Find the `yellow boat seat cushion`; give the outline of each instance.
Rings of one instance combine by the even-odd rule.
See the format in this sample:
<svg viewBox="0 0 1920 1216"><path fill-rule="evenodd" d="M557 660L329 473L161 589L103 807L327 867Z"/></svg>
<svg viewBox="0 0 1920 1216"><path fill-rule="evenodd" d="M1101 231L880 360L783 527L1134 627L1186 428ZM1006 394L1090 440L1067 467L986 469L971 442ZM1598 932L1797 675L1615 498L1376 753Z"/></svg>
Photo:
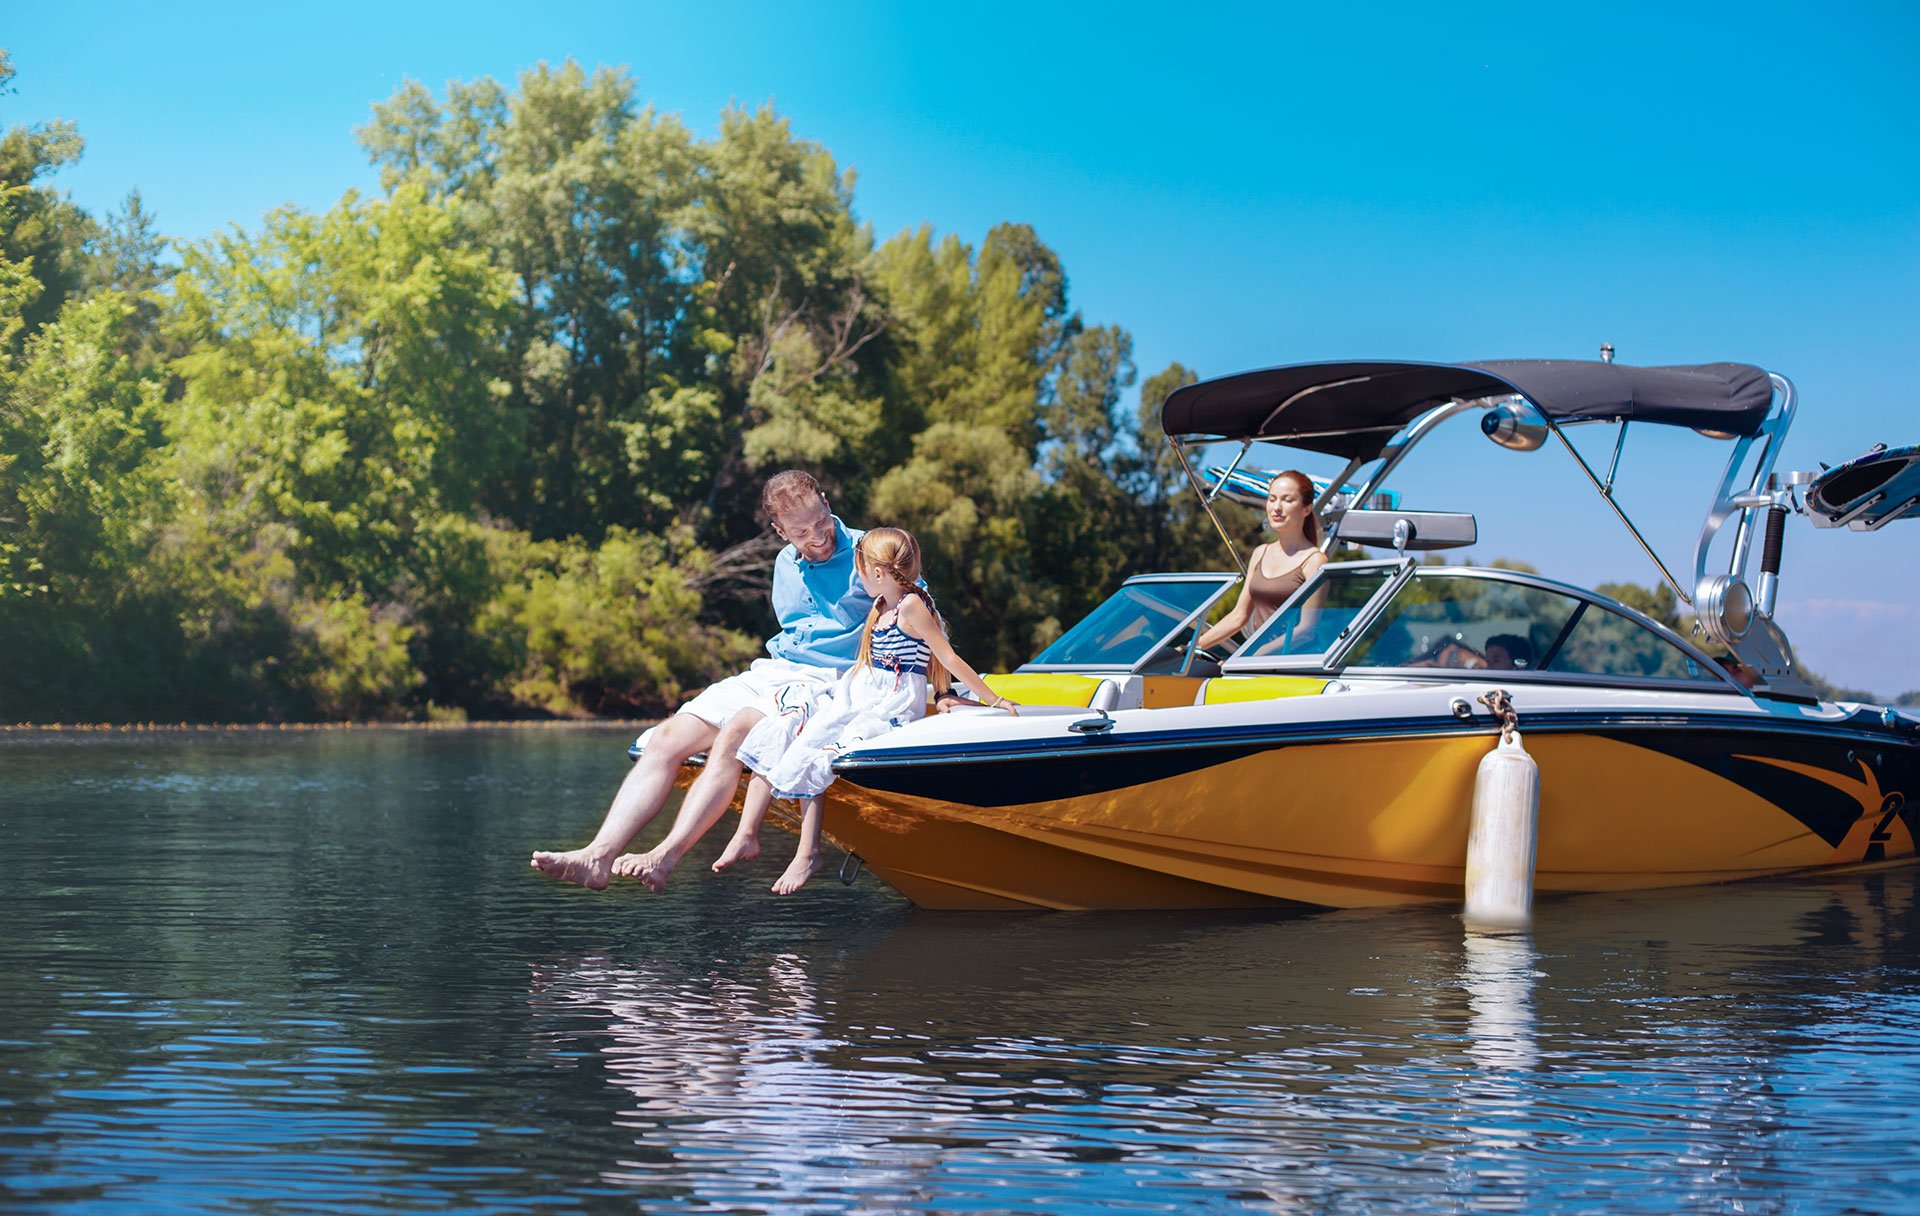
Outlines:
<svg viewBox="0 0 1920 1216"><path fill-rule="evenodd" d="M996 694L1025 705L1048 706L1090 707L1105 692L1103 708L1109 708L1116 692L1113 682L1102 677L1065 673L996 673L982 676L983 680Z"/></svg>
<svg viewBox="0 0 1920 1216"><path fill-rule="evenodd" d="M1211 677L1203 683L1195 703L1203 705L1266 700L1297 696L1317 695L1325 690L1330 681L1324 678L1293 676Z"/></svg>

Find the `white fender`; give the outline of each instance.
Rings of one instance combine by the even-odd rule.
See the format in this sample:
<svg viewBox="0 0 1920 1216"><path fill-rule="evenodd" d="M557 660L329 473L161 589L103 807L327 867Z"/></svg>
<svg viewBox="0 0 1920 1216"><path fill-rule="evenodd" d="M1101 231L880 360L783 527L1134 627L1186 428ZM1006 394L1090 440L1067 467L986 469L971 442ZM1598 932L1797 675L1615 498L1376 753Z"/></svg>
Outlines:
<svg viewBox="0 0 1920 1216"><path fill-rule="evenodd" d="M1536 857L1539 801L1539 769L1524 748L1518 730L1504 736L1478 766L1470 824L1465 874L1465 917L1469 922L1498 927L1525 927L1530 919Z"/></svg>

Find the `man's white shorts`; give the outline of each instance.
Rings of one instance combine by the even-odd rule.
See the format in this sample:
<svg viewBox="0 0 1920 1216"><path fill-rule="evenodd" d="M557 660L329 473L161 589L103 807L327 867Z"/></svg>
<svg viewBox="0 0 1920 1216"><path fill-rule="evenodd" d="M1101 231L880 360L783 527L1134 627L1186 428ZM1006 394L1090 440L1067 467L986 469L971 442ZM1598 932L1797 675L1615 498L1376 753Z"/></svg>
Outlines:
<svg viewBox="0 0 1920 1216"><path fill-rule="evenodd" d="M718 728L742 710L751 708L766 714L776 713L773 698L780 688L797 683L807 683L824 687L837 679L842 672L837 669L769 657L754 660L746 671L713 684L682 705L677 712L690 714ZM643 751L654 727L643 733L636 741L634 752Z"/></svg>

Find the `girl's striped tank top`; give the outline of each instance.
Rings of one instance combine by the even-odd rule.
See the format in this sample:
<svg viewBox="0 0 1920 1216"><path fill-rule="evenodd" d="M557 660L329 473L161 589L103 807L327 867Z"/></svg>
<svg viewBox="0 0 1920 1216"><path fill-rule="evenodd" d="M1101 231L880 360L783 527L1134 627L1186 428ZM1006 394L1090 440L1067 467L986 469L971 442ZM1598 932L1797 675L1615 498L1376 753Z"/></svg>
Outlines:
<svg viewBox="0 0 1920 1216"><path fill-rule="evenodd" d="M931 652L928 643L903 631L896 622L874 630L871 641L871 664L875 667L903 673L923 674L927 673Z"/></svg>

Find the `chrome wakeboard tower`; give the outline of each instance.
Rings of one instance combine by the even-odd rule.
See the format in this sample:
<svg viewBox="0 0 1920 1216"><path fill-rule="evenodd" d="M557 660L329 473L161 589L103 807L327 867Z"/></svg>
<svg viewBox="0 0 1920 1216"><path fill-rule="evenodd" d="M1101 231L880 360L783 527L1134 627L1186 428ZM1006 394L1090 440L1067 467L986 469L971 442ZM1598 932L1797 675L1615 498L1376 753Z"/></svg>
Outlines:
<svg viewBox="0 0 1920 1216"><path fill-rule="evenodd" d="M1326 363L1267 369L1185 386L1169 396L1161 413L1169 441L1238 568L1245 567L1212 505L1254 442L1268 441L1346 458L1347 465L1315 495L1329 552L1341 537L1397 549L1449 547L1437 534L1428 545L1415 543L1437 514L1378 509L1385 482L1406 456L1441 424L1461 414L1480 413L1482 430L1497 444L1516 450L1537 450L1551 436L1563 446L1709 638L1725 647L1756 676L1756 693L1811 700L1818 694L1797 667L1791 646L1773 618L1778 593L1782 537L1787 514L1808 511L1798 492L1815 479L1807 473L1773 473L1798 403L1789 379L1743 363L1647 368L1614 364L1609 344L1598 361L1516 360L1452 365L1402 362ZM1613 495L1613 489L1630 425L1634 422L1687 428L1734 444L1695 547L1690 584L1676 577ZM1567 427L1597 421L1619 425L1611 460L1602 478L1568 437ZM1222 442L1239 441L1239 455L1204 488L1184 452L1187 447ZM1710 571L1712 544L1729 523L1736 527L1725 572ZM1757 584L1746 580L1756 525L1764 514L1765 532ZM1912 499L1883 509L1920 512L1920 485ZM1908 467L1920 481L1920 453Z"/></svg>

